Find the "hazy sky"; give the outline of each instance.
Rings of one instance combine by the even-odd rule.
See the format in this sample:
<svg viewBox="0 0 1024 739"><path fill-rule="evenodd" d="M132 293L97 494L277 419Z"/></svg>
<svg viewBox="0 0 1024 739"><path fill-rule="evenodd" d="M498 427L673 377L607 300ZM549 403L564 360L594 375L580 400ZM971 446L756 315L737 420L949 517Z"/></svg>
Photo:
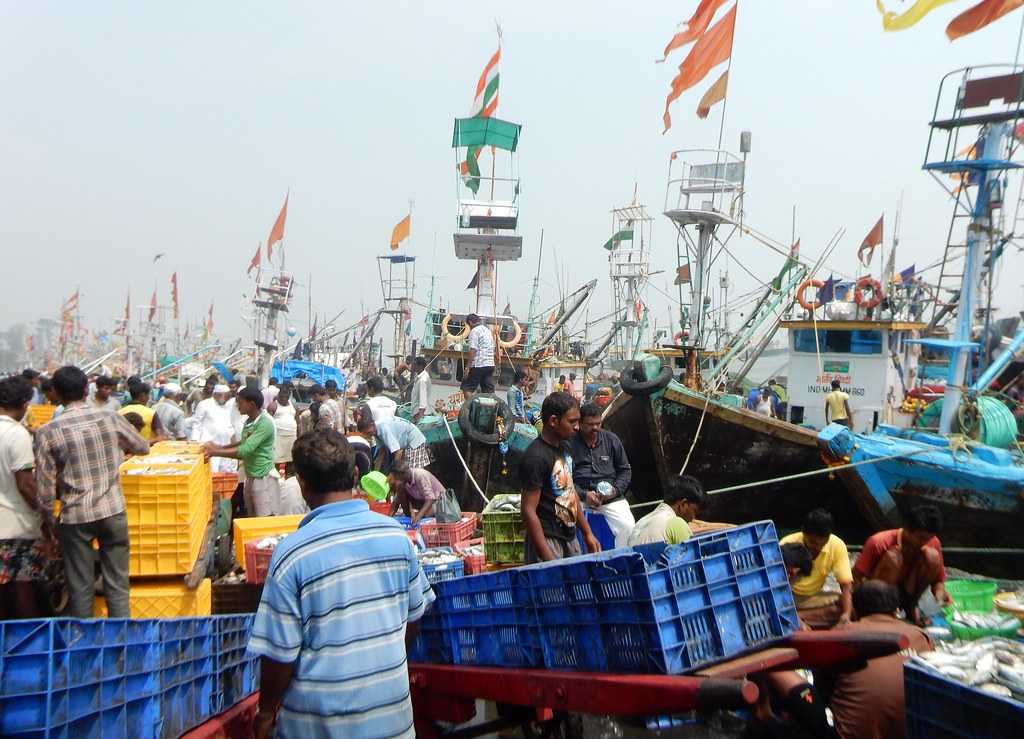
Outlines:
<svg viewBox="0 0 1024 739"><path fill-rule="evenodd" d="M417 298L426 302L432 273L438 276L437 292L459 309L470 308L472 265L454 258L451 234L457 210L451 120L468 113L476 79L495 46L494 19L504 30L500 117L524 123L520 144L523 261L500 269L498 294L525 315L541 229L545 228L544 304L556 301L558 274L568 273L572 286L600 277L592 315L608 306L606 251L611 208L629 202L635 183L653 213L662 212L669 151L716 145L721 107L704 122L692 114L701 93L718 72L676 102L673 130L661 135L663 101L681 54L661 66L652 62L697 2L292 2L34 2L4 2L0 24L0 204L0 237L10 270L0 296L0 324L57 315L61 300L80 286L83 318L92 328L112 328L130 284L135 305L147 303L155 281L166 304L170 272L179 271L184 313L197 319L214 299L218 333L240 335L242 295L251 288L244 271L258 242L265 239L287 190L292 192L286 234L287 265L304 284L312 272L314 309L324 314L346 309L342 324L380 303L375 256L386 252L391 228L414 199L412 252L419 260ZM1021 13L953 44L945 40L945 23L971 2L952 2L907 32L883 34L874 0L739 0L724 145L736 150L741 129L754 132L747 179L747 220L758 229L788 242L793 204L805 255L815 255L839 226L848 230L832 264L853 274L856 247L884 209L891 225L899 193L906 192L899 267L940 257L951 209L943 192L921 168L937 84L946 71L969 64L1013 61ZM747 267L769 279L783 259L748 238L730 245ZM997 296L1005 311L1021 308L1021 258L1014 252L1005 262ZM654 269L675 267L675 230L658 214L653 239ZM753 287L751 279L733 264L729 269L738 293ZM649 300L664 323L669 301L653 290ZM304 329L307 318L303 293L295 322Z"/></svg>

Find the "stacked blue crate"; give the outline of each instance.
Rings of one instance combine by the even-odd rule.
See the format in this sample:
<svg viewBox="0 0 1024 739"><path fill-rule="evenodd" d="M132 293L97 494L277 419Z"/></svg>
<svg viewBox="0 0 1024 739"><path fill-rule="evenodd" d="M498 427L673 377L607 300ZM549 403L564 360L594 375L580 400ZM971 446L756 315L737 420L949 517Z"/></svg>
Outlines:
<svg viewBox="0 0 1024 739"><path fill-rule="evenodd" d="M258 658L247 654L247 647L254 618L253 613L244 615L229 615L215 617L214 628L216 635L216 660L215 711L225 710L254 692L258 689L259 663Z"/></svg>
<svg viewBox="0 0 1024 739"><path fill-rule="evenodd" d="M1024 704L1012 698L1004 698L964 684L935 672L907 663L903 665L907 736L911 739L930 739L934 737L953 739L971 739L982 736L988 739L1019 739L1024 721Z"/></svg>
<svg viewBox="0 0 1024 739"><path fill-rule="evenodd" d="M162 728L161 737L176 737L207 719L215 713L214 694L214 646L213 619L209 617L162 619L158 621L158 639L161 646L160 672Z"/></svg>

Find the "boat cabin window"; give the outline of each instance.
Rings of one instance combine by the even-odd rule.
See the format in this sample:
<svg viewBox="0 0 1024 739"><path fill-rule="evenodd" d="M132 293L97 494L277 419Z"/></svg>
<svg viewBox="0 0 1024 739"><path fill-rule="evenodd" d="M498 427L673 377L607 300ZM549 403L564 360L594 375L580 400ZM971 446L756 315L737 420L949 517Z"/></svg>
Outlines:
<svg viewBox="0 0 1024 739"><path fill-rule="evenodd" d="M794 333L794 351L799 352L814 353L818 351L828 353L881 354L881 332L874 330L854 330L818 329L816 342L814 329L796 329Z"/></svg>

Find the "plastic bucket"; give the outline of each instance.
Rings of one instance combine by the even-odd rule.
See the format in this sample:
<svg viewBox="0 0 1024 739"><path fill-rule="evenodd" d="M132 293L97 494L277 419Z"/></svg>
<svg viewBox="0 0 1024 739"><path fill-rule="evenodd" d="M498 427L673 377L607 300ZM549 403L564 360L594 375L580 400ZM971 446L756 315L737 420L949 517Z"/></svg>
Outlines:
<svg viewBox="0 0 1024 739"><path fill-rule="evenodd" d="M961 580L950 580L945 583L946 590L953 600L955 610L963 612L979 612L986 613L993 610L993 599L997 591L997 583L993 581Z"/></svg>
<svg viewBox="0 0 1024 739"><path fill-rule="evenodd" d="M379 471L371 471L361 478L360 485L369 497L377 501L382 501L387 498L390 490L386 475Z"/></svg>

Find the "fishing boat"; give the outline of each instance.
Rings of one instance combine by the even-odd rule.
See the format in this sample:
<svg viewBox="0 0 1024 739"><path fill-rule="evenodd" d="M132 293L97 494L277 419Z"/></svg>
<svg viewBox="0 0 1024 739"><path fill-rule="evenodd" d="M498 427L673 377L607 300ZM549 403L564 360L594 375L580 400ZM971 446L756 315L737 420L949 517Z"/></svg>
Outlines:
<svg viewBox="0 0 1024 739"><path fill-rule="evenodd" d="M1024 550L1019 547L1021 527L1024 523L1024 465L1017 440L1017 423L1004 403L983 394L1004 371L1024 344L1024 330L1020 330L998 356L991 357L975 338L979 307L987 324L992 320L981 299L1000 265L999 257L1013 234L1004 232L1003 214L1008 175L1021 168L1017 137L1023 115L1024 75L1019 64L962 68L946 75L939 86L923 168L935 177L955 177L954 207L939 286L934 303L933 328L944 318L954 323L947 332L934 331L916 341L924 350L945 355L946 381L940 408L937 434L882 425L872 432L855 432L832 424L818 433L823 452L831 463L859 463L840 474L852 494L869 497L888 525L898 525L901 512L918 503L932 503L944 512L943 545L968 549L982 572L1020 571ZM954 289L941 284L947 276Z"/></svg>

